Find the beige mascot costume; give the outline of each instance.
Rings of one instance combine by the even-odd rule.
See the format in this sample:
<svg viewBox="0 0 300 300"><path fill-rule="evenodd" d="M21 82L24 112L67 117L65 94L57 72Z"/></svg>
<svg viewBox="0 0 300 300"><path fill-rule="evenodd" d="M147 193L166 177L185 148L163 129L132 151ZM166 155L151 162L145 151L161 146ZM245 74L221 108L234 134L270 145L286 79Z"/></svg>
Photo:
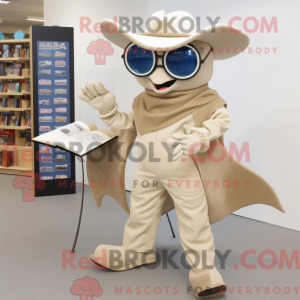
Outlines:
<svg viewBox="0 0 300 300"><path fill-rule="evenodd" d="M265 180L235 160L226 150L223 145L223 134L229 129L231 118L226 108L227 104L216 92L208 87L213 71L213 60L229 59L243 51L249 45L249 39L246 34L226 25L218 25L197 33L196 26L191 33L184 27L190 27L192 16L185 12L174 12L167 15L163 10L154 14L145 33L137 34L123 31L119 25L110 20L103 20L103 26L117 29L103 32L104 36L114 44L124 49L123 60L127 69L146 90L134 99L132 112L126 113L120 112L113 93L107 91L100 82L88 82L78 97L88 103L99 112L99 118L119 136L115 143L122 143L119 153L121 158L112 160L107 157L98 162L89 154L87 162L88 181L115 181L124 180L124 169L131 143L136 139L140 146L142 159L138 162L135 173L130 202L130 217L126 224L122 246L100 245L90 257L95 263L117 271L128 270L137 266L156 262L155 241L161 215L175 208L178 220L181 242L191 267L189 279L195 295L200 298L226 292L226 286L219 272L213 267L215 254L214 241L211 230L211 224L220 220L239 208L256 203L268 204L284 212L275 193ZM112 195L129 214L124 186L107 187L103 188L96 184L92 190L96 202L99 207L104 194ZM173 18L172 29L164 25ZM103 262L103 254L106 250L107 261ZM112 255L118 252L116 261ZM142 158L145 149L148 155Z"/></svg>

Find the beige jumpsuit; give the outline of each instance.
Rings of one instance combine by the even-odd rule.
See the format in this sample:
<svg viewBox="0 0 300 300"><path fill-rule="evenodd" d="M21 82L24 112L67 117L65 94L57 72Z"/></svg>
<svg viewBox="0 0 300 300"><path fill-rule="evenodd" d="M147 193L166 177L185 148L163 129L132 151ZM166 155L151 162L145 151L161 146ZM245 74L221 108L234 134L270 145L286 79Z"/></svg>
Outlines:
<svg viewBox="0 0 300 300"><path fill-rule="evenodd" d="M138 252L146 252L155 248L155 240L161 217L161 210L167 191L173 199L178 220L181 243L187 254L187 260L192 267L190 272L189 279L196 296L201 290L224 284L220 274L214 267L203 267L214 265L215 248L208 217L208 207L205 193L196 164L188 155L184 160L170 161L166 142L174 133L193 134L199 135L201 141L208 145L210 141L214 140L224 134L229 128L231 119L225 107L219 108L204 124L202 128L196 128L192 114L166 128L140 135L135 125L133 113L123 113L118 111L117 103L110 113L104 115L99 113L100 119L104 121L106 125L120 129L137 130L137 142L142 144L139 148L139 158L147 153L146 157L137 163L132 190L130 204L130 217L126 224L123 239L123 248L134 250ZM201 259L206 256L205 261Z"/></svg>

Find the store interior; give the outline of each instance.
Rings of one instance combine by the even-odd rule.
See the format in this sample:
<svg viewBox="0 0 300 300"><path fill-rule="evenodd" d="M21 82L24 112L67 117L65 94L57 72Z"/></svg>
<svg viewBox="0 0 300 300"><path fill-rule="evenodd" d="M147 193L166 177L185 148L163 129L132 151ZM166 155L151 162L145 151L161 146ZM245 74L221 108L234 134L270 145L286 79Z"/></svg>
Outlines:
<svg viewBox="0 0 300 300"><path fill-rule="evenodd" d="M196 16L204 10L211 16L221 16L224 23L235 17L236 26L242 27L242 20L250 16L262 24L263 16L268 20L277 17L279 31L270 26L264 35L260 30L249 29L251 52L246 50L231 61L214 61L214 76L210 83L228 103L228 109L232 118L232 127L225 137L225 146L229 149L234 146L241 162L267 180L274 189L286 214L270 206L259 204L243 207L211 226L216 249L215 266L226 280L229 289L226 295L215 296L210 299L256 299L266 299L270 288L272 299L296 299L298 280L297 258L292 259L300 245L299 235L300 227L298 212L300 208L297 185L300 142L294 137L298 134L299 92L297 88L299 58L294 56L286 72L287 51L300 47L300 41L294 38L295 30L280 1L263 5L258 1L236 5L234 0L227 5L216 0L213 4L196 1L184 5L179 1L145 1L130 0L130 6L119 0L110 2L91 0L84 2L77 0L0 0L0 245L0 294L2 299L79 299L70 290L75 281L86 276L97 279L103 290L103 295L95 299L195 299L188 278L190 268L184 261L176 210L172 210L162 216L156 239L156 251L161 258L168 254L171 258L165 261L158 260L153 265L143 266L124 272L116 272L106 269L96 269L89 256L99 244L122 245L124 227L129 217L124 206L129 206L137 162L133 159L126 163L124 187L127 201L122 208L112 196L105 195L101 201L96 199L87 165L89 150L71 151L69 147L49 145L42 139L33 141L36 137L78 121L85 126L94 126L105 133L110 128L101 121L97 112L77 97L86 82L102 82L107 90L114 92L120 110L129 113L135 96L145 91L128 72L121 57L124 51L110 42L111 52L99 55L88 49L98 40L107 40L98 30L97 24L105 19L118 19L125 16L130 20L136 16L145 18L162 9L167 12L185 10ZM209 18L201 14L203 27L209 25ZM272 292L278 285L281 293ZM132 149L133 156L137 156L137 149ZM222 262L224 253L229 256ZM288 256L281 257L283 250ZM282 259L287 263L281 267ZM156 287L162 289L158 294Z"/></svg>

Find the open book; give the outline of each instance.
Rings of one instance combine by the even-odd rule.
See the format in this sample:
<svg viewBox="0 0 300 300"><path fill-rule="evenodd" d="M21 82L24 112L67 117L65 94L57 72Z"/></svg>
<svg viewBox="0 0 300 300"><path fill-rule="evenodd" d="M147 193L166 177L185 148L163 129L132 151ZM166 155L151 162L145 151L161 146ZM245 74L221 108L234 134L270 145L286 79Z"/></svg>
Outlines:
<svg viewBox="0 0 300 300"><path fill-rule="evenodd" d="M107 129L97 129L96 125L92 124L87 125L82 122L77 121L68 125L59 128L47 133L41 135L32 139L32 141L65 150L79 156L83 156L110 141L118 137L111 131Z"/></svg>

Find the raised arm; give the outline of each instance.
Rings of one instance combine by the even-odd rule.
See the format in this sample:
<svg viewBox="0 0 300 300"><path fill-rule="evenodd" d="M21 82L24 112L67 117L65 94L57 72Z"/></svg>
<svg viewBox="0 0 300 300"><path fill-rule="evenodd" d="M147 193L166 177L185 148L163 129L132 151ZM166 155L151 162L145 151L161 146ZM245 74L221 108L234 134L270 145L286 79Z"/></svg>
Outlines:
<svg viewBox="0 0 300 300"><path fill-rule="evenodd" d="M89 82L81 88L82 92L77 95L81 100L86 102L98 111L99 117L107 126L120 129L136 130L136 128L132 112L128 113L118 112L118 105L115 100L115 95L109 91L104 87L102 83L98 82Z"/></svg>

